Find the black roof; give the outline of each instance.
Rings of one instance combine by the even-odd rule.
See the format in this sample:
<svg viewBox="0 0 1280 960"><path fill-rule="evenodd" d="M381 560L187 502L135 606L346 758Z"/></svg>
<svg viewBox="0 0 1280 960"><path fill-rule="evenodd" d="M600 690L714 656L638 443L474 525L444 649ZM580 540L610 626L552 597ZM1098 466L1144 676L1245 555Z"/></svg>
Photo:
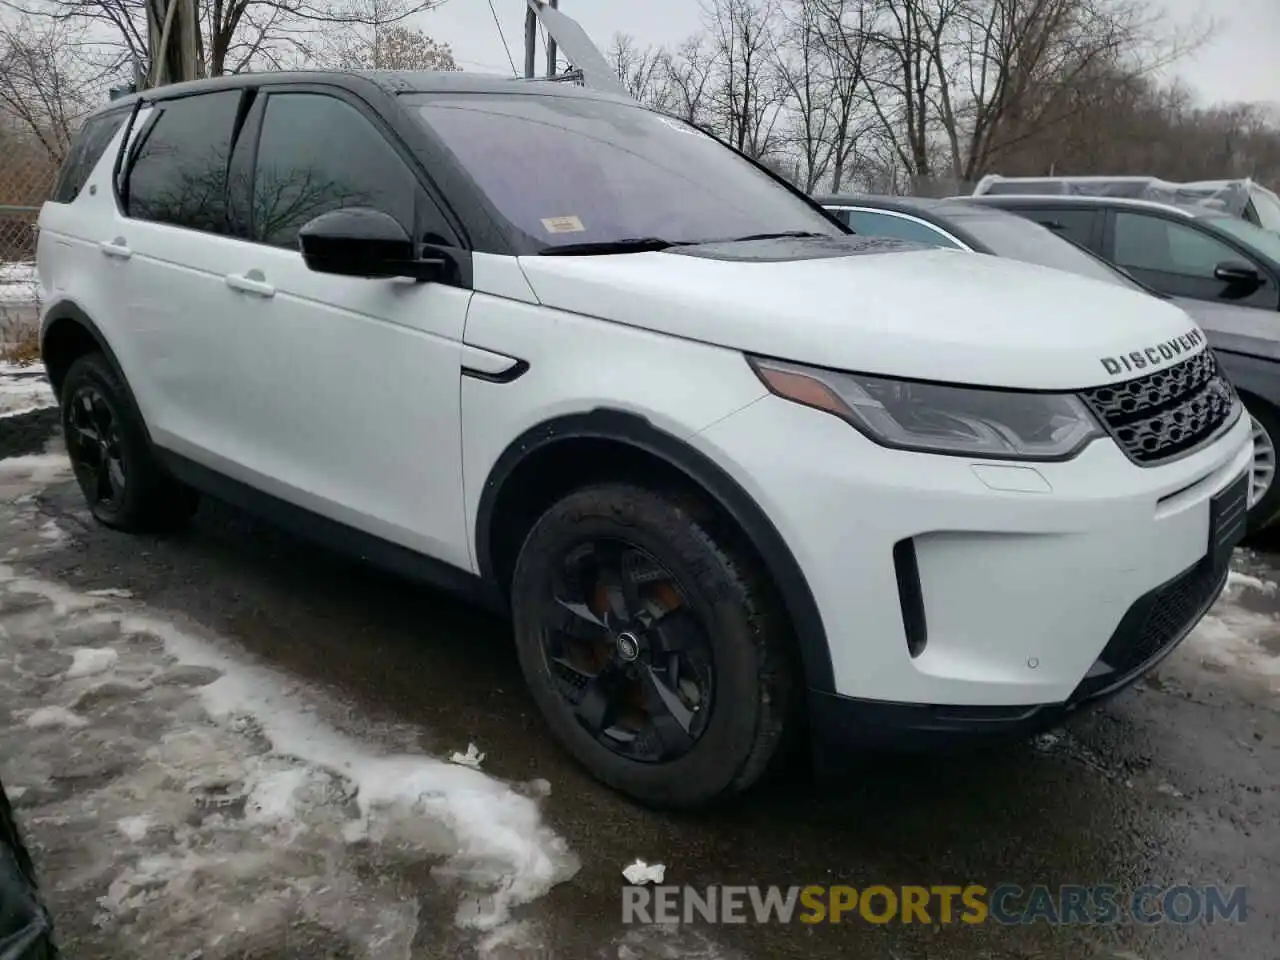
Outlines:
<svg viewBox="0 0 1280 960"><path fill-rule="evenodd" d="M121 97L104 105L103 111L130 107L139 99L148 102L222 90L231 90L251 86L310 83L333 85L357 90L362 86L373 86L389 94L420 93L523 93L561 97L610 101L637 106L636 101L623 96L561 80L545 79L527 79L500 75L453 71L304 70L252 72L166 85Z"/></svg>

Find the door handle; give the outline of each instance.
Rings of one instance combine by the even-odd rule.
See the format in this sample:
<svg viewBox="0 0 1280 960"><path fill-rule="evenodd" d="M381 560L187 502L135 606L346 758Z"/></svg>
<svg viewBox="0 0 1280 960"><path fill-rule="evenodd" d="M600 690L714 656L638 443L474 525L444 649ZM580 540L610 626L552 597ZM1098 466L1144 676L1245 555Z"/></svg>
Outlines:
<svg viewBox="0 0 1280 960"><path fill-rule="evenodd" d="M103 254L109 257L125 260L131 258L132 252L129 248L124 237L117 237L110 241L103 241L99 242L98 247Z"/></svg>
<svg viewBox="0 0 1280 960"><path fill-rule="evenodd" d="M264 274L259 269L248 270L244 275L225 275L224 280L227 286L234 290L266 298L274 297L275 288L266 282Z"/></svg>

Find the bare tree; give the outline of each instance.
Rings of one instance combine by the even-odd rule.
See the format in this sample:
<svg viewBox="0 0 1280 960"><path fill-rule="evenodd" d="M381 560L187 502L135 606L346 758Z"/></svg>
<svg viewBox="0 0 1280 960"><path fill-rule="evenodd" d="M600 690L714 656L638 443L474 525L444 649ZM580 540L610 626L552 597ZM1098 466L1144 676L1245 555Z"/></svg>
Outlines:
<svg viewBox="0 0 1280 960"><path fill-rule="evenodd" d="M704 36L696 36L689 39L673 52L663 54L664 71L670 97L668 106L669 112L690 123L702 125L711 122L713 83L716 73L716 62Z"/></svg>
<svg viewBox="0 0 1280 960"><path fill-rule="evenodd" d="M984 174L1002 153L1023 140L1039 137L1064 121L1081 102L1076 93L1082 83L1100 71L1118 80L1145 75L1187 53L1188 45L1162 34L1158 20L1141 0L966 0L954 19L954 33L940 49L936 107L947 141L953 175L970 182ZM941 60L950 51L951 62Z"/></svg>
<svg viewBox="0 0 1280 960"><path fill-rule="evenodd" d="M861 140L869 133L875 119L868 109L864 88L868 39L867 20L872 0L788 0L783 12L787 26L780 45L778 73L787 95L787 110L790 120L789 145L799 156L804 173L799 180L810 191L829 178L833 192L840 192Z"/></svg>
<svg viewBox="0 0 1280 960"><path fill-rule="evenodd" d="M777 59L778 0L704 0L703 9L716 70L711 85L713 111L712 122L733 146L752 157L765 157L777 146L776 131L786 97L785 89L778 76Z"/></svg>
<svg viewBox="0 0 1280 960"><path fill-rule="evenodd" d="M351 69L430 70L451 71L459 69L450 47L433 39L422 30L405 23L406 10L413 12L419 5L412 0L360 0L359 4L345 8L345 12L358 18L347 23L340 29L322 30L311 40L305 53L307 65Z"/></svg>
<svg viewBox="0 0 1280 960"><path fill-rule="evenodd" d="M672 58L663 48L651 46L641 49L630 34L616 33L606 54L624 88L634 99L651 107L664 110L668 109L671 98L669 67Z"/></svg>
<svg viewBox="0 0 1280 960"><path fill-rule="evenodd" d="M86 27L64 22L24 18L11 25L0 23L0 112L8 116L11 135L19 130L24 137L38 144L53 164L59 164L64 160L81 119L98 103L105 92L104 70L93 62Z"/></svg>
<svg viewBox="0 0 1280 960"><path fill-rule="evenodd" d="M333 37L341 31L386 30L414 15L438 6L444 0L192 0L196 11L199 72L201 76L215 76L255 69L299 66L330 54ZM15 9L25 14L107 27L104 33L119 52L118 61L147 65L148 61L147 27L148 5L154 6L150 14L158 20L159 0L8 0Z"/></svg>

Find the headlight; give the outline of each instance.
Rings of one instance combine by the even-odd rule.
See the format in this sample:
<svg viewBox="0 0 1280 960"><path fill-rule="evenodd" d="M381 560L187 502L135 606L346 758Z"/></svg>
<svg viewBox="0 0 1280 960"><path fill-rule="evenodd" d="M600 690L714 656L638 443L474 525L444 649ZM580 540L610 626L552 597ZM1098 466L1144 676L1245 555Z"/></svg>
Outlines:
<svg viewBox="0 0 1280 960"><path fill-rule="evenodd" d="M748 358L754 370L773 394L844 418L877 443L890 447L935 453L1005 459L1060 460L1070 459L1092 440L1105 434L1081 400L1070 394L1035 393L909 381L835 371L761 358Z"/></svg>

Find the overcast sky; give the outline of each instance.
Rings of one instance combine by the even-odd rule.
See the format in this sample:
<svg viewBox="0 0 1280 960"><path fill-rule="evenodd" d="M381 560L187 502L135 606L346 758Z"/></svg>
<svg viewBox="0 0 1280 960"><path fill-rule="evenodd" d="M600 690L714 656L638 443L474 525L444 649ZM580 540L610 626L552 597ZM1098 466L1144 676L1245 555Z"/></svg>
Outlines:
<svg viewBox="0 0 1280 960"><path fill-rule="evenodd" d="M1206 100L1247 100L1280 101L1280 0L1236 0L1214 3L1209 0L1149 0L1181 23L1205 22L1209 10L1221 26L1213 42L1178 69ZM578 20L602 49L616 31L630 33L643 44L675 44L699 29L699 0L561 0L561 9ZM463 69L506 73L512 70L487 0L447 0L442 7L422 17L420 25L437 39L450 43ZM524 0L492 0L516 66L522 68ZM539 43L539 71L545 60Z"/></svg>

